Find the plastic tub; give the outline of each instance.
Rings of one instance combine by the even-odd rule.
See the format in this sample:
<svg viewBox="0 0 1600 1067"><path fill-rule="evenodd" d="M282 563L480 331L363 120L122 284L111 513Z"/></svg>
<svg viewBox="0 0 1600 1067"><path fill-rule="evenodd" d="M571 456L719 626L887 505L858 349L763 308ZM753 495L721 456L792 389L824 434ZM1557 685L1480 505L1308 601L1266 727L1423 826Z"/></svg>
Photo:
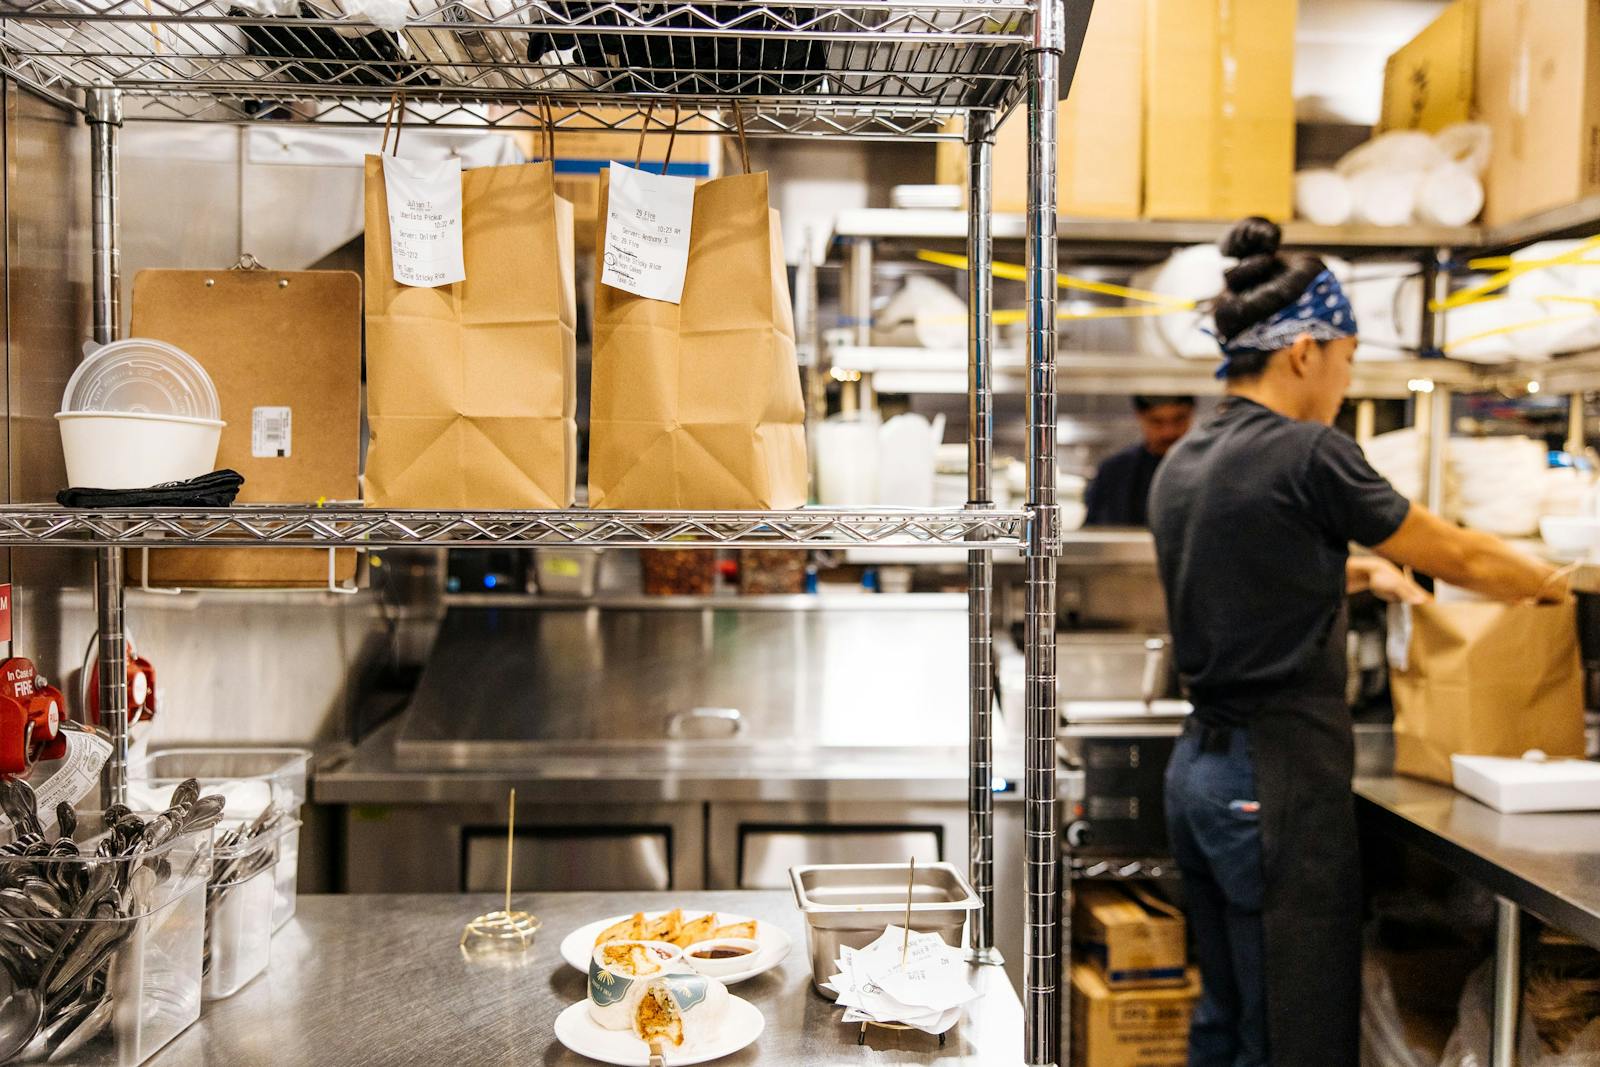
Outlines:
<svg viewBox="0 0 1600 1067"><path fill-rule="evenodd" d="M110 412L63 412L57 414L69 483L77 488L134 489L195 478L213 471L224 422L168 415Z"/></svg>
<svg viewBox="0 0 1600 1067"><path fill-rule="evenodd" d="M278 857L275 869L275 897L272 916L272 929L275 933L295 915L297 904L298 866L300 826L298 820L283 836L278 845Z"/></svg>
<svg viewBox="0 0 1600 1067"><path fill-rule="evenodd" d="M229 997L268 968L276 900L276 872L280 843L291 830L297 837L299 821L292 821L275 831L268 832L236 846L215 848L213 856L213 874L207 890L206 945L203 994L206 1001Z"/></svg>
<svg viewBox="0 0 1600 1067"><path fill-rule="evenodd" d="M76 836L87 857L0 857L0 878L14 887L25 874L63 887L65 897L80 902L86 887L102 884L126 887L119 902L108 900L84 919L50 917L37 910L28 917L9 899L0 929L0 953L13 980L23 988L51 990L56 981L66 983L46 996L40 1024L20 1051L0 1049L6 1063L48 1058L91 1067L131 1067L144 1062L200 1017L201 971L205 923L205 886L211 870L211 830L189 833L131 858L101 859L92 855L101 827L98 815L84 817ZM91 945L80 974L58 965L46 972L43 962L66 944L65 959Z"/></svg>
<svg viewBox="0 0 1600 1067"><path fill-rule="evenodd" d="M269 805L295 819L307 795L307 770L311 756L310 750L288 747L175 747L150 752L142 764L130 770L130 798L164 802L174 787L190 777L198 779L204 793L221 793L227 800L225 811L228 821L254 819Z"/></svg>
<svg viewBox="0 0 1600 1067"><path fill-rule="evenodd" d="M539 593L548 596L593 597L597 589L601 549L580 548L536 548L534 552L535 574Z"/></svg>
<svg viewBox="0 0 1600 1067"><path fill-rule="evenodd" d="M101 346L85 345L85 357L68 380L61 407L62 413L136 413L173 416L209 421L221 419L219 396L205 369L189 354L166 342L145 338L129 338Z"/></svg>
<svg viewBox="0 0 1600 1067"><path fill-rule="evenodd" d="M311 755L307 749L287 748L204 747L166 749L151 753L143 764L130 771L130 802L153 803L164 800L175 786L189 777L198 778L204 793L219 792L227 798L227 819L253 819L269 806L297 821L306 796L307 769ZM298 876L299 822L280 838L276 866L273 930L280 928L295 914Z"/></svg>

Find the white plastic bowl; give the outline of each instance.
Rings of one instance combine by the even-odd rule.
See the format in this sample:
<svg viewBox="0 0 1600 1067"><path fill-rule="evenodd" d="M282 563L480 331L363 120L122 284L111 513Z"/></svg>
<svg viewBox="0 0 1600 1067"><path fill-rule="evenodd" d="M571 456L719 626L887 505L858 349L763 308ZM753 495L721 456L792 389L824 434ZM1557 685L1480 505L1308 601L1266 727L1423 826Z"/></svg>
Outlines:
<svg viewBox="0 0 1600 1067"><path fill-rule="evenodd" d="M1539 527L1541 536L1547 547L1558 556L1575 558L1585 556L1600 546L1600 518L1584 516L1546 516L1540 520Z"/></svg>
<svg viewBox="0 0 1600 1067"><path fill-rule="evenodd" d="M77 488L136 489L198 477L213 471L224 421L138 413L62 412L56 414L61 433L69 484Z"/></svg>

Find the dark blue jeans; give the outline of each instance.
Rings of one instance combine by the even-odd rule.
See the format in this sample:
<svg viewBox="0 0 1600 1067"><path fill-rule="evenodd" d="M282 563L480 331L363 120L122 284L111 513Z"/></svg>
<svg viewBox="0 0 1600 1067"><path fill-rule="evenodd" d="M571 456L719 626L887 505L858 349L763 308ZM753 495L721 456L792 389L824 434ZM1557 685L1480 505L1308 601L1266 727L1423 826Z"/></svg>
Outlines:
<svg viewBox="0 0 1600 1067"><path fill-rule="evenodd" d="M1182 873L1187 918L1194 935L1203 990L1192 1019L1189 1067L1264 1067L1268 1063L1262 913L1264 886L1258 804L1247 729L1208 730L1191 721L1176 746L1166 773L1166 813L1174 857Z"/></svg>

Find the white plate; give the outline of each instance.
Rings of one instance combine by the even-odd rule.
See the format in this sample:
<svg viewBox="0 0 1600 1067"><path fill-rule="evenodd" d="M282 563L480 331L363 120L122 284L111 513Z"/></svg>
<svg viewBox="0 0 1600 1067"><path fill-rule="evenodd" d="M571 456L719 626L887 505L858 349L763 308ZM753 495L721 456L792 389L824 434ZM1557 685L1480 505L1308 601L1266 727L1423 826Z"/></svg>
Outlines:
<svg viewBox="0 0 1600 1067"><path fill-rule="evenodd" d="M783 929L765 920L758 920L757 939L761 947L748 969L717 977L724 985L732 985L768 971L782 963L791 949L791 939ZM606 929L629 918L626 913L590 923L568 934L560 944L561 957L571 966L587 975L596 938ZM751 921L750 917L718 912L722 926ZM685 911L686 921L701 917L707 913ZM647 918L655 918L665 911L645 912Z"/></svg>
<svg viewBox="0 0 1600 1067"><path fill-rule="evenodd" d="M572 1052L604 1063L633 1067L649 1067L649 1048L629 1031L608 1030L595 1023L588 1013L586 1001L580 1001L564 1010L557 1018L554 1029L557 1039ZM719 1034L715 1040L666 1052L665 1060L672 1067L681 1067L709 1062L738 1052L756 1041L764 1030L764 1015L750 1003L736 996L730 996Z"/></svg>

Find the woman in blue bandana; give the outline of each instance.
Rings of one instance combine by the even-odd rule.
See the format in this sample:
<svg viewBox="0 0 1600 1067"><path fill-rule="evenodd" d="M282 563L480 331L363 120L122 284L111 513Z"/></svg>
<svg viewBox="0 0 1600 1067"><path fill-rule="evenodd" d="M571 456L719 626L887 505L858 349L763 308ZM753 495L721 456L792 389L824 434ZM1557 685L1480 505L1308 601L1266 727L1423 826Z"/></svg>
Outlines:
<svg viewBox="0 0 1600 1067"><path fill-rule="evenodd" d="M1560 599L1568 593L1558 573L1488 535L1457 528L1401 496L1370 467L1356 443L1331 427L1350 381L1358 324L1337 280L1315 256L1280 257L1278 226L1253 217L1238 224L1221 246L1236 261L1213 308L1227 394L1214 416L1172 448L1152 484L1150 512L1177 663L1195 707L1167 771L1167 819L1205 988L1191 1028L1190 1067L1354 1067L1358 1064L1361 896L1352 794L1353 740L1345 693L1345 606L1348 593L1369 589L1385 599L1420 603L1428 595L1404 576L1395 563L1494 597ZM1351 543L1371 548L1374 554L1351 556Z"/></svg>

